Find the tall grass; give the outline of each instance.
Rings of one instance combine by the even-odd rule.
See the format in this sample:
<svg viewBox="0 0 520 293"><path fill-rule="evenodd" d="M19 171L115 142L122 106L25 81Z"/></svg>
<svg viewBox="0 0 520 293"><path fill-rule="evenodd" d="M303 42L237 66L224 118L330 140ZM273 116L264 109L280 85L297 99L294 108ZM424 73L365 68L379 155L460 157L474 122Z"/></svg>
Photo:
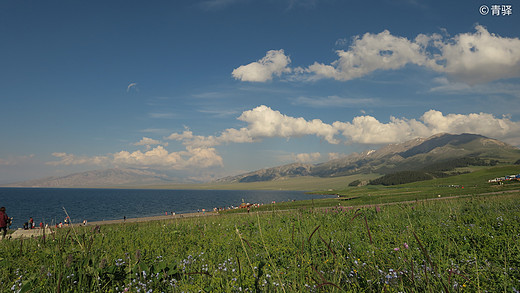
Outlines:
<svg viewBox="0 0 520 293"><path fill-rule="evenodd" d="M78 228L76 237L68 228L59 230L45 239L8 240L0 242L0 292L271 292L517 292L520 288L520 194L510 194L490 197L476 197L385 206L357 210L338 207L323 209L302 208L285 212L274 210L265 213L233 214L222 216Z"/></svg>

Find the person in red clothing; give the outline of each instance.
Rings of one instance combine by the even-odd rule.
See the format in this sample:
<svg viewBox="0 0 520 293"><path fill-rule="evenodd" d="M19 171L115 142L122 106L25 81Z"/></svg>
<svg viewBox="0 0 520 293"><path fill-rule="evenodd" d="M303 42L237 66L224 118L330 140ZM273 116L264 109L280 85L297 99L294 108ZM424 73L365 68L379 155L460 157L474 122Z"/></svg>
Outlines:
<svg viewBox="0 0 520 293"><path fill-rule="evenodd" d="M2 239L4 239L7 233L7 227L10 221L10 218L5 214L6 208L4 207L0 207L0 231L2 231Z"/></svg>

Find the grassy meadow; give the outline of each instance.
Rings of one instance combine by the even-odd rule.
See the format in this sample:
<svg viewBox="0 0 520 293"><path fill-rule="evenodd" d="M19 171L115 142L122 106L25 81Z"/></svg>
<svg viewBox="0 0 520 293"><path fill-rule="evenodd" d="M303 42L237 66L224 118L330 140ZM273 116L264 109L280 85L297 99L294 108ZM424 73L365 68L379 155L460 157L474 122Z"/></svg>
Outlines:
<svg viewBox="0 0 520 293"><path fill-rule="evenodd" d="M514 184L495 187L486 183L497 174L511 169L480 170L480 171L435 181L418 182L397 187L354 187L338 191L344 198L267 205L247 213L222 213L215 216L59 229L56 233L35 239L0 240L0 292L518 292L520 287L520 197L519 186ZM464 184L465 188L445 187L455 183Z"/></svg>

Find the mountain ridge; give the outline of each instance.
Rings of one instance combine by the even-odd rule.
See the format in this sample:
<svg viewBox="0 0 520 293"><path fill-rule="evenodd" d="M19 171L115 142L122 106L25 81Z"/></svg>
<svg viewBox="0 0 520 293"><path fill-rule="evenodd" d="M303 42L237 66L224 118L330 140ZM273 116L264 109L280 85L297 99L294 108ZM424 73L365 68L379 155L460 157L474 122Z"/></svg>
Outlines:
<svg viewBox="0 0 520 293"><path fill-rule="evenodd" d="M259 170L222 178L215 182L219 183L250 182L281 180L287 177L296 176L337 177L358 174L376 173L385 174L408 170L419 170L430 164L470 156L480 157L484 159L511 159L516 157L520 158L520 149L500 141L475 134L456 134L440 133L427 138L418 138L397 144L389 144L377 150L369 150L359 153L353 153L345 157L316 164L301 164L296 168L291 168L295 163ZM305 172L299 173L299 171L304 166Z"/></svg>
<svg viewBox="0 0 520 293"><path fill-rule="evenodd" d="M514 162L520 159L520 149L500 141L475 134L454 134L440 133L427 138L417 138L402 143L385 145L376 150L368 150L358 153L352 153L344 157L317 164L294 163L267 168L218 179L209 184L222 184L245 183L273 181L305 176L327 178L365 174L387 174L395 172L420 170L433 163L439 163L466 157L475 157L486 160L493 160L503 162ZM76 173L60 177L51 177L1 185L3 187L44 187L65 188L84 187L88 188L103 187L142 187L156 185L164 186L179 183L178 179L173 178L156 170L124 168L114 168Z"/></svg>
<svg viewBox="0 0 520 293"><path fill-rule="evenodd" d="M46 188L99 187L116 187L171 183L174 181L169 176L148 170L127 168L112 168L110 169L97 170L75 173L59 177L55 176L9 184L2 185L2 187L21 187Z"/></svg>

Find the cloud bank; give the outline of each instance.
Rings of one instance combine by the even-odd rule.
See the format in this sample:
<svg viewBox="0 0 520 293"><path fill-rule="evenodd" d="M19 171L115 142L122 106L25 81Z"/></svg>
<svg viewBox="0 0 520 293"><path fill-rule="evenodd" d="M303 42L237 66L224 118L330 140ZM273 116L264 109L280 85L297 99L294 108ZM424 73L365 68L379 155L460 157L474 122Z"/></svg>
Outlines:
<svg viewBox="0 0 520 293"><path fill-rule="evenodd" d="M272 79L274 75L279 76L285 73L299 74L303 72L309 75L307 79L314 80L327 78L342 81L352 80L366 76L376 71L395 70L402 68L407 65L416 65L445 74L452 80L469 84L485 83L497 80L520 77L520 39L503 37L488 32L486 28L476 24L474 33L462 33L450 38L435 34L428 35L420 34L413 39L393 35L387 30L377 34L368 33L353 38L352 45L346 50L336 50L338 59L329 64L321 63L317 61L305 68L297 68L293 70L289 67L290 59L285 55L283 50L273 51L268 51L266 56L260 60L237 68L232 73L233 77L242 81L259 82L265 82Z"/></svg>
<svg viewBox="0 0 520 293"><path fill-rule="evenodd" d="M346 143L369 144L380 144L397 143L420 137L427 137L439 133L450 133L454 134L467 133L474 133L506 141L515 145L520 145L520 122L511 121L508 117L497 118L487 113L453 114L445 114L436 110L429 110L417 119L390 117L389 121L385 123L369 115L358 116L349 121L337 121L330 124L325 123L319 119L307 120L302 117L292 117L263 105L250 110L245 111L236 119L246 122L246 126L238 129L230 128L223 131L218 135L210 136L194 135L191 131L187 130L181 133L173 133L165 139L181 141L187 146L198 147L212 147L227 143L254 143L266 138L290 138L306 136L315 136L331 144Z"/></svg>
<svg viewBox="0 0 520 293"><path fill-rule="evenodd" d="M50 165L107 165L154 168L173 170L198 170L210 168L219 168L224 166L223 158L219 155L216 147L223 144L236 143L254 143L270 138L282 138L287 139L305 136L314 136L330 144L351 143L371 145L397 143L420 137L426 137L439 133L450 133L454 134L469 133L479 134L502 140L514 145L520 145L520 122L516 122L505 116L498 118L489 113L445 114L436 110L429 110L418 118L390 117L389 122L382 122L370 115L357 116L350 121L337 121L329 124L317 119L308 120L302 117L291 117L269 107L263 105L243 112L237 119L247 124L241 128L228 128L216 135L205 136L194 134L191 130L187 129L180 133L173 133L163 139L167 140L178 141L185 145L185 150L171 152L166 149L167 144L155 139L144 137L134 145L147 147L146 151L137 150L132 152L124 150L104 156L85 157L64 153L53 153L58 161L49 162ZM297 162L311 162L320 159L321 153L292 154L291 159ZM328 157L337 157L338 154L330 153ZM157 145L153 149L150 145Z"/></svg>

